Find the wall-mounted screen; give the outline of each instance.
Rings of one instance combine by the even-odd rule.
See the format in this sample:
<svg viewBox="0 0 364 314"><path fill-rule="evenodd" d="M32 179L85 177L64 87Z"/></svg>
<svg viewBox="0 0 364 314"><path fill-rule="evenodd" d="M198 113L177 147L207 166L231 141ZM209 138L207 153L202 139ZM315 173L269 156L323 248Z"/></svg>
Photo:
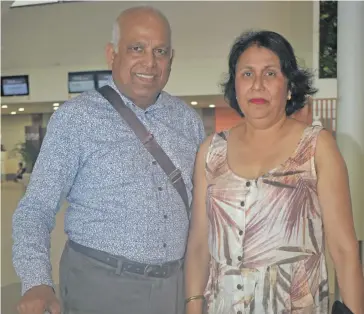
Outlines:
<svg viewBox="0 0 364 314"><path fill-rule="evenodd" d="M68 73L68 89L69 93L80 93L91 90L95 89L95 85L94 72L75 72L73 73Z"/></svg>
<svg viewBox="0 0 364 314"><path fill-rule="evenodd" d="M29 80L28 75L19 75L15 76L2 76L1 79L1 95L2 97L11 96L25 96L29 95Z"/></svg>
<svg viewBox="0 0 364 314"><path fill-rule="evenodd" d="M96 72L96 77L97 87L100 88L108 83L112 76L112 72L110 71L99 71L101 72Z"/></svg>

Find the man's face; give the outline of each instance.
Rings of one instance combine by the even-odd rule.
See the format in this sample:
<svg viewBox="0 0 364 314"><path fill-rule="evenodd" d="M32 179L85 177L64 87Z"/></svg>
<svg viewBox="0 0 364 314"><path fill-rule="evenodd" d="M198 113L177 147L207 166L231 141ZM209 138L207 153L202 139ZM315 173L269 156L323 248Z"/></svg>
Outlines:
<svg viewBox="0 0 364 314"><path fill-rule="evenodd" d="M165 86L169 78L173 54L171 46L169 29L165 21L155 14L148 12L136 12L123 18L120 22L120 39L117 53L110 44L107 53L109 64L112 68L113 78L117 86L123 94L129 98L137 105L141 107L146 107L154 103L158 95Z"/></svg>

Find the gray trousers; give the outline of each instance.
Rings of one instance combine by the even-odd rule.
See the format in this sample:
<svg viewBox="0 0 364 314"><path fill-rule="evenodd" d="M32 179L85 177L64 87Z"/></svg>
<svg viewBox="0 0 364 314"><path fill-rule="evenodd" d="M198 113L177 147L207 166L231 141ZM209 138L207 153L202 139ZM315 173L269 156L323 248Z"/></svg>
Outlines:
<svg viewBox="0 0 364 314"><path fill-rule="evenodd" d="M60 263L60 289L63 314L184 314L184 297L183 270L180 269L168 278L156 278L124 272L119 275L116 274L115 269L105 264L88 257L74 250L66 244Z"/></svg>

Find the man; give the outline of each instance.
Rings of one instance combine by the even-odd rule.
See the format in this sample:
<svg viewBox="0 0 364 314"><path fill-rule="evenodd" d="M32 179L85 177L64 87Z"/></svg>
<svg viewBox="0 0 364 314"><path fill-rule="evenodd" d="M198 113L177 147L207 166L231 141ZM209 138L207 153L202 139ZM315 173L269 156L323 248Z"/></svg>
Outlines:
<svg viewBox="0 0 364 314"><path fill-rule="evenodd" d="M304 107L298 111L297 111L291 116L295 119L299 121L307 124L310 125L313 123L313 112L312 114L313 106L313 101L312 97L308 96L306 101Z"/></svg>
<svg viewBox="0 0 364 314"><path fill-rule="evenodd" d="M43 314L45 309L54 314L60 313L60 306L52 289L51 268L49 257L50 235L62 197L66 195L69 205L65 219L65 231L69 237L60 262L60 285L63 313L126 314L167 314L182 313L184 304L182 266L188 228L188 215L182 199L158 164L108 101L96 91L90 91L65 103L53 115L49 123L46 135L25 196L20 202L13 219L13 260L15 268L22 281L22 297L17 310L22 314ZM113 31L113 43L108 45L106 51L108 63L112 70L113 80L108 84L118 93L146 127L155 136L156 140L182 174L191 203L192 176L196 152L204 137L203 125L196 112L178 99L162 91L168 81L173 57L170 26L167 20L160 12L148 7L136 7L123 12L118 18Z"/></svg>

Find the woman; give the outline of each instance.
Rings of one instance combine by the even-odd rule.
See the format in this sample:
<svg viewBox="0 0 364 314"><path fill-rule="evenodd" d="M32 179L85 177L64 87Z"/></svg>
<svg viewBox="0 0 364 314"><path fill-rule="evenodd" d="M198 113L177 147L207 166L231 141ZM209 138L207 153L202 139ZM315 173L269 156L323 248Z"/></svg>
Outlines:
<svg viewBox="0 0 364 314"><path fill-rule="evenodd" d="M353 224L346 168L332 135L320 127L310 126L289 117L302 107L307 96L316 93L311 86L309 74L298 68L292 47L282 36L273 32L263 31L244 34L233 45L229 60L229 78L225 85L225 94L231 106L245 117L239 125L227 131L212 135L201 147L196 161L194 199L191 226L186 258L186 314L201 314L204 301L209 314L276 313L329 313L328 286L324 244L327 239L329 251L334 262L343 301L356 314L364 313L363 304L363 276L360 269L358 247Z"/></svg>

